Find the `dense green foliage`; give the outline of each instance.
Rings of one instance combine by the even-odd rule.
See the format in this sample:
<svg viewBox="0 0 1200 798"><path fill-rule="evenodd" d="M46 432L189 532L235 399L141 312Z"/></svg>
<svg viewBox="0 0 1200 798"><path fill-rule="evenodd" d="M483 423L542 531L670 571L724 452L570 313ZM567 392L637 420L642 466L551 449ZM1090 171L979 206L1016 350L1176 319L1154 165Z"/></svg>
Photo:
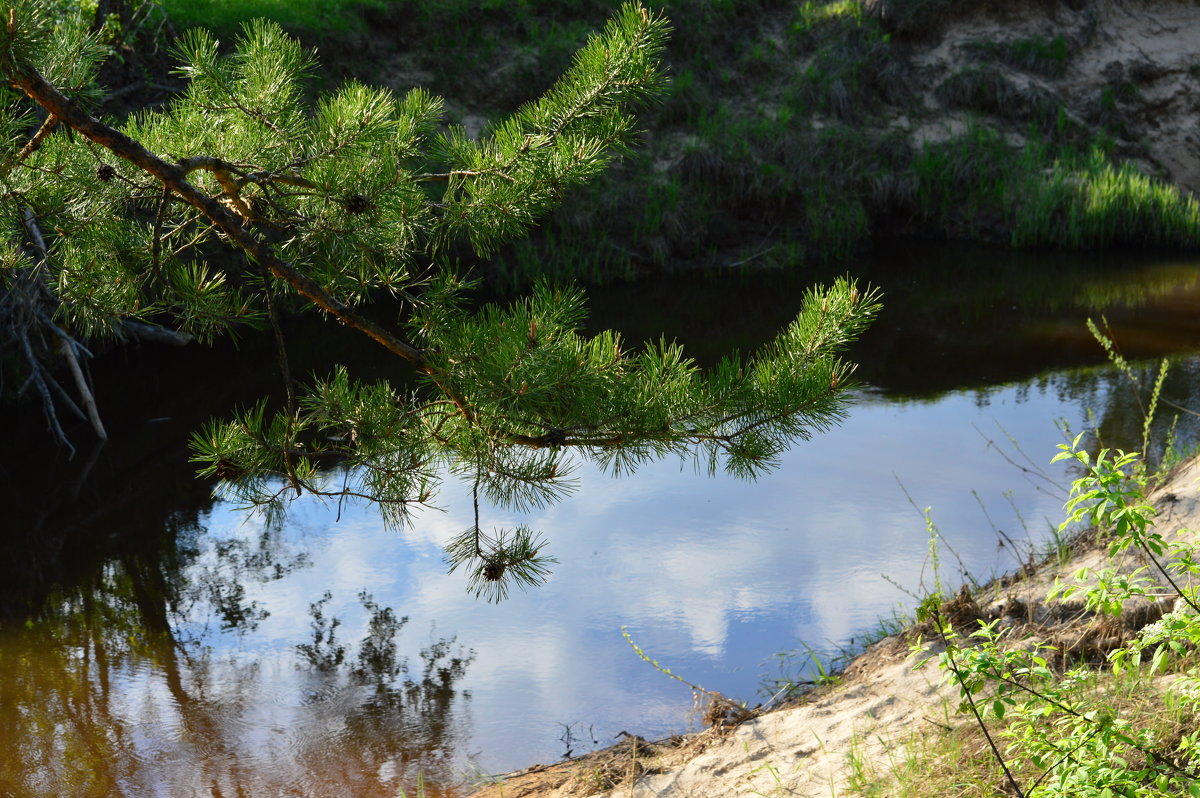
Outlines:
<svg viewBox="0 0 1200 798"><path fill-rule="evenodd" d="M1200 617L1195 580L1200 574L1196 542L1155 527L1156 510L1145 501L1145 470L1136 454L1101 450L1093 456L1079 447L1080 436L1055 458L1075 460L1084 474L1074 482L1062 529L1085 520L1108 538L1110 565L1094 573L1085 567L1074 574L1075 582L1056 586L1047 598L1054 601L1081 595L1086 611L1119 617L1134 600L1175 600L1175 608L1107 655L1112 674L1082 663L1061 671L1055 668L1056 647L1036 640L1017 642L995 621L981 625L964 640L947 620L937 620L947 649L938 657L947 677L960 688L961 712L972 714L986 731L990 725L1006 744L992 748L1014 795L1051 797L1200 796L1200 736L1194 728L1174 735L1163 734L1162 721L1170 717L1195 718L1200 709L1200 674L1193 655L1200 640ZM1148 692L1165 689L1160 709L1121 710L1108 682L1128 674ZM1117 566L1117 558L1132 548L1150 564L1132 569ZM1164 688L1150 688L1155 676L1166 671L1174 676Z"/></svg>
<svg viewBox="0 0 1200 798"><path fill-rule="evenodd" d="M9 240L3 275L10 291L27 284L25 328L120 336L128 321L170 321L203 338L255 323L273 328L285 392L278 409L262 403L229 422L213 422L192 441L203 474L219 478L223 493L274 512L300 492L377 502L391 521L404 521L411 506L429 503L446 471L462 477L479 494L523 508L560 498L571 486L572 451L619 474L665 453L698 457L705 466L753 476L791 443L840 419L852 367L839 354L876 314L876 295L845 280L802 297L797 319L754 357L730 356L707 374L665 340L630 352L613 332L581 336L585 307L577 290L546 285L507 308L472 309L462 268L453 258L472 251L478 259L524 234L571 190L595 179L634 140L633 108L661 92L665 20L629 4L579 50L566 72L547 92L473 140L462 128L442 126L442 100L419 88L400 96L353 81L306 101L305 77L314 69L315 55L271 23L249 22L227 56L204 29L191 29L175 46L186 89L166 107L135 114L118 129L91 117L58 90L79 93L87 84L89 62L62 54L102 51L83 25L62 25L43 1L19 3L0 41L0 69L51 116L30 140L22 134L32 120L27 106L9 103L3 212ZM385 383L361 384L342 369L299 392L289 370L279 314L316 307L405 361L420 385L411 393ZM484 532L477 520L449 550L452 566L467 565L477 589L500 597L507 581L537 581L548 558L530 530ZM359 307L378 294L390 295L402 308L394 330L360 313Z"/></svg>

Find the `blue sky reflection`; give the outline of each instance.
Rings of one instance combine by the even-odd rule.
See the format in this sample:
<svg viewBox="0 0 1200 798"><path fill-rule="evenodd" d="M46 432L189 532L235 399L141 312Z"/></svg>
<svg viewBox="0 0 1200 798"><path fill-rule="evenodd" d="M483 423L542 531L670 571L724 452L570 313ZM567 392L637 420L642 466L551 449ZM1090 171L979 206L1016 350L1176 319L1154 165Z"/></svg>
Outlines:
<svg viewBox="0 0 1200 798"><path fill-rule="evenodd" d="M687 728L691 693L636 658L619 633L624 625L649 654L693 682L753 702L776 654L804 643L820 648L842 645L910 601L881 575L916 591L923 576L930 585L924 518L904 495L900 481L919 507L933 506L933 520L972 574L981 580L1015 565L1011 549L997 549L997 538L971 492L976 489L995 522L1014 539L1027 537L1005 495L1008 490L1037 538L1059 514L1061 500L1039 490L990 448L980 432L1003 443L1005 429L1039 463L1048 462L1061 437L1052 420L1063 416L1078 428L1084 412L1049 381L988 391L949 393L935 400L895 403L864 391L845 425L792 448L777 470L753 482L697 474L690 463L663 461L616 480L583 465L577 494L557 505L525 515L484 507L484 526L526 523L548 536L550 553L560 561L547 585L491 606L467 595L461 575L446 576L440 547L471 521L469 487L451 482L438 498L445 511L424 511L406 531L386 531L369 507L333 507L302 498L292 508L283 535L312 562L279 580L247 585L247 598L271 613L255 630L240 638L209 632L203 640L231 657L251 649L258 658L274 651L274 680L302 687L302 672L284 667L297 645L311 638L309 605L331 591L327 612L342 620L338 639L353 643L366 633L366 617L357 597L362 590L409 619L400 644L410 656L436 638L454 636L477 654L459 688L470 693L471 738L455 756L492 772L555 759L565 751L560 738L566 725L592 726L601 745L622 729L650 736ZM206 544L258 532L238 510L219 504L208 517ZM943 579L956 583L961 579L954 557L945 553Z"/></svg>

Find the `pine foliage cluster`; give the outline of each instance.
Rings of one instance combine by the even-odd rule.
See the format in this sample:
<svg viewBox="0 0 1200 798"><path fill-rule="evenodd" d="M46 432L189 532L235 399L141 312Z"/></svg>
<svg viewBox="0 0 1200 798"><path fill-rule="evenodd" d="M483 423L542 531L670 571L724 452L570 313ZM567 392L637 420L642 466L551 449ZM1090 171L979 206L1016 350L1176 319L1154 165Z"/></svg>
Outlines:
<svg viewBox="0 0 1200 798"><path fill-rule="evenodd" d="M841 355L878 311L878 296L846 279L806 294L796 320L753 357L730 356L707 373L666 340L631 349L613 331L584 336L585 300L577 289L543 284L509 306L472 307L471 287L450 259L464 241L482 258L537 223L572 189L593 179L636 140L634 111L661 91L666 21L629 3L577 55L571 67L540 99L525 105L478 140L442 123L442 100L418 88L402 96L352 81L309 102L306 82L317 57L271 23L251 22L227 54L211 34L193 29L174 46L186 88L168 107L140 112L119 126L90 116L91 73L103 50L83 26L65 24L49 0L19 0L0 27L0 69L25 98L9 94L3 107L2 204L5 286L33 276L54 297L56 324L83 336L118 335L127 321L167 323L205 339L247 325L271 326L278 340L285 395L281 410L268 412L266 401L233 419L212 422L193 436L194 459L225 495L275 511L301 492L377 502L388 519L402 524L412 506L430 503L446 473L469 481L476 496L476 523L447 549L451 566L466 566L475 590L499 598L508 585L538 582L548 562L540 539L526 528L483 533L478 518L478 496L526 510L557 500L570 491L572 465L587 458L618 475L663 455L694 457L703 468L751 476L772 465L789 443L838 422L853 368ZM418 379L415 391L357 381L343 368L297 392L293 386L279 314L317 308L406 360ZM361 315L359 306L384 292L400 300L403 310L392 329Z"/></svg>

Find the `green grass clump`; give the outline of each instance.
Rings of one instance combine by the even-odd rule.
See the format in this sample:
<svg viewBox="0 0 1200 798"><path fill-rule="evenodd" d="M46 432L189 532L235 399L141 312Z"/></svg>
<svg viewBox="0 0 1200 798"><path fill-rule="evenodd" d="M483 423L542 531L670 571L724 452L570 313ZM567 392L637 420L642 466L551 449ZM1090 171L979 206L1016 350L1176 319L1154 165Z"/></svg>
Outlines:
<svg viewBox="0 0 1200 798"><path fill-rule="evenodd" d="M362 9L367 8L383 8L387 0L162 0L162 5L168 16L180 29L197 26L207 27L222 35L236 32L244 22L257 18L267 18L294 32L348 31L361 28L362 22Z"/></svg>
<svg viewBox="0 0 1200 798"><path fill-rule="evenodd" d="M826 3L806 2L799 7L789 32L789 42L795 49L796 56L807 59L807 66L792 82L787 92L790 104L796 112L832 114L842 121L853 122L863 121L885 103L903 105L912 99L906 72L879 20L868 14L859 0L835 0Z"/></svg>
<svg viewBox="0 0 1200 798"><path fill-rule="evenodd" d="M1049 77L1061 77L1065 72L1070 56L1070 52L1067 40L1061 34L1053 37L1035 36L1005 41L995 41L985 40L968 43L966 49L978 58L985 61L998 61L1018 69Z"/></svg>
<svg viewBox="0 0 1200 798"><path fill-rule="evenodd" d="M973 66L961 70L948 77L933 93L946 107L983 113L1002 119L1020 122L1034 121L1042 127L1047 127L1053 124L1057 106L1044 91L1031 87L1019 87L994 68L987 66Z"/></svg>
<svg viewBox="0 0 1200 798"><path fill-rule="evenodd" d="M857 25L862 24L866 12L859 0L806 0L797 7L793 31L798 32L810 30L822 24L833 20L846 19L852 20Z"/></svg>
<svg viewBox="0 0 1200 798"><path fill-rule="evenodd" d="M1013 157L1007 142L992 129L973 125L963 134L943 142L927 143L913 160L912 169L916 184L917 201L922 214L928 222L944 230L952 237L971 237L981 234L983 225L993 225L1004 205L1007 177Z"/></svg>
<svg viewBox="0 0 1200 798"><path fill-rule="evenodd" d="M1097 148L1082 156L1067 156L1057 159L1046 168L1041 162L1026 163L1015 188L1022 201L1013 201L1012 245L1019 247L1052 246L1076 249L1128 245L1163 247L1193 247L1200 244L1200 202L1176 188L1143 174L1128 163L1115 165Z"/></svg>
<svg viewBox="0 0 1200 798"><path fill-rule="evenodd" d="M1058 77L1064 74L1069 56L1069 49L1065 38L1061 34L1050 38L1037 36L1013 41L1006 44L1001 51L1001 58L1012 65L1052 77Z"/></svg>
<svg viewBox="0 0 1200 798"><path fill-rule="evenodd" d="M1096 144L1083 151L1053 145L1035 136L1018 149L993 130L976 126L954 139L925 147L912 162L921 211L931 223L957 236L972 237L989 232L1015 248L1050 247L1069 249L1090 249L1118 246L1146 246L1168 248L1190 248L1200 245L1200 202L1171 185L1144 174L1128 163L1117 164Z"/></svg>

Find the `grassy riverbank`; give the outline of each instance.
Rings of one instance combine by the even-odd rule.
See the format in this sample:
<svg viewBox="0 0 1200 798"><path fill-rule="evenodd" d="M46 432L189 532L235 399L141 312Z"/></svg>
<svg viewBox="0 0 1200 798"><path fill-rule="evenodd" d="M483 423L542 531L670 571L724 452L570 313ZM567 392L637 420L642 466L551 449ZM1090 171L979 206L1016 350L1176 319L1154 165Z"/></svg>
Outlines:
<svg viewBox="0 0 1200 798"><path fill-rule="evenodd" d="M976 240L1017 247L1092 248L1139 246L1195 248L1200 242L1200 208L1189 193L1191 173L1174 157L1191 145L1157 139L1168 124L1151 124L1149 107L1162 114L1164 86L1200 87L1200 67L1131 55L1138 43L1131 30L1102 30L1121 2L1033 3L1001 13L979 3L824 0L756 3L673 0L662 4L675 29L668 53L673 80L669 97L644 118L646 134L637 155L565 205L532 239L512 245L485 268L493 283L516 286L545 273L599 282L664 268L787 265L846 258L883 234ZM617 0L350 3L339 0L259 0L255 3L167 0L166 9L182 25L201 22L231 31L244 16L273 15L321 48L328 81L350 76L403 89L420 83L447 97L449 121L479 132L543 90L589 33L603 24Z"/></svg>

